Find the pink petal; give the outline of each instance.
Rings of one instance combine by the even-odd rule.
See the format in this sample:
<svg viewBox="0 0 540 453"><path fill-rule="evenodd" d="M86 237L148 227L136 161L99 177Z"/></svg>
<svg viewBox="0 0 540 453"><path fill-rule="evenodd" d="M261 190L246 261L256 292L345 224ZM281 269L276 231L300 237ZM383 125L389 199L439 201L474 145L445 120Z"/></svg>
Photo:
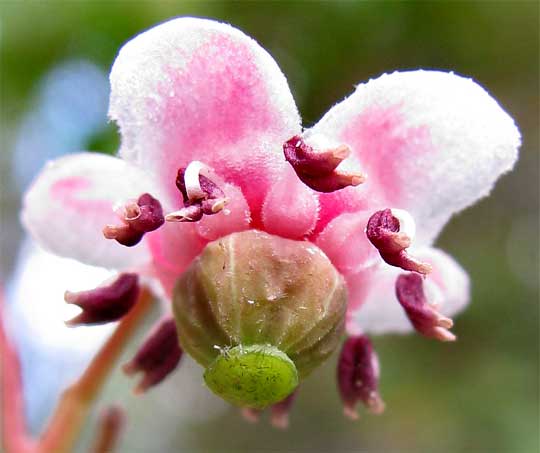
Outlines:
<svg viewBox="0 0 540 453"><path fill-rule="evenodd" d="M319 209L318 196L310 189L300 181L292 169L288 168L284 172L282 178L275 181L264 202L262 210L262 217L265 231L280 236L293 239L300 239L312 232L317 222Z"/></svg>
<svg viewBox="0 0 540 453"><path fill-rule="evenodd" d="M406 271L385 265L347 278L349 293L349 306L347 328L349 332L355 334L362 332L378 334L396 332L406 333L413 330L412 326L395 295L395 284L397 277ZM461 266L450 256L441 250L433 248L422 248L414 251L415 255L433 266L433 271L424 279L424 288L429 302L437 304L439 312L446 316L450 316L463 310L469 301L469 278Z"/></svg>
<svg viewBox="0 0 540 453"><path fill-rule="evenodd" d="M179 203L180 198L174 183L178 168L194 160L202 161L227 181L239 185L249 204L252 216L258 217L263 200L270 183L285 165L281 148L283 142L300 131L300 120L285 78L270 55L253 40L231 26L208 20L193 18L177 18L151 29L134 38L122 48L113 66L110 78L112 88L109 115L118 123L122 137L121 156L157 174L174 202Z"/></svg>
<svg viewBox="0 0 540 453"><path fill-rule="evenodd" d="M520 134L511 118L484 89L471 80L449 73L430 71L411 71L386 75L358 86L355 93L329 111L318 124L304 134L307 140L312 135L321 136L349 146L368 178L364 185L368 193L356 192L358 198L375 196L386 201L387 205L408 210L416 218L420 242L428 243L434 239L452 214L463 209L489 193L498 177L512 168L517 157L517 150L520 144ZM326 205L321 201L323 218L326 214Z"/></svg>
<svg viewBox="0 0 540 453"><path fill-rule="evenodd" d="M167 295L171 296L173 288L179 276L200 253L208 241L203 238L198 234L196 224L192 223L188 223L166 222L163 227L147 235L147 239L154 263L154 267L155 277L159 279Z"/></svg>
<svg viewBox="0 0 540 453"><path fill-rule="evenodd" d="M114 268L125 268L140 265L150 259L146 246L142 243L132 249L128 249L115 242L104 238L102 230L106 224L114 223L117 219L113 209L114 205L138 196L142 193L152 191L150 184L140 170L117 158L93 153L84 153L61 158L47 164L26 193L23 204L22 222L38 243L49 251L62 256L73 258L88 264Z"/></svg>
<svg viewBox="0 0 540 453"><path fill-rule="evenodd" d="M215 215L205 216L196 224L196 229L200 236L207 240L212 241L231 233L248 229L251 217L249 207L246 200L238 187L232 184L224 184L222 187L223 191L227 194L228 202L224 210Z"/></svg>
<svg viewBox="0 0 540 453"><path fill-rule="evenodd" d="M371 215L371 211L362 211L355 213L347 213L340 215L332 220L321 233L317 238L315 242L326 254L339 271L345 275L355 274L376 263L379 261L379 255L377 251L368 240L365 233L366 225Z"/></svg>

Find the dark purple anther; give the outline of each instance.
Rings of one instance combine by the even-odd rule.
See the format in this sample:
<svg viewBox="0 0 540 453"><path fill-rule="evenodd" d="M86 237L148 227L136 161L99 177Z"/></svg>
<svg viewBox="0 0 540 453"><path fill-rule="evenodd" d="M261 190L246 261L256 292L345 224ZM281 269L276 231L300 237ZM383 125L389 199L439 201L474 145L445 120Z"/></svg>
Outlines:
<svg viewBox="0 0 540 453"><path fill-rule="evenodd" d="M132 360L125 364L122 368L127 375L132 375L139 372L143 373L143 377L133 391L137 394L144 393L145 391L159 383L177 367L182 355L182 351L179 345L175 322L172 317L167 317L158 324L146 339Z"/></svg>
<svg viewBox="0 0 540 453"><path fill-rule="evenodd" d="M284 429L288 428L289 424L289 415L290 411L298 393L297 389L287 397L281 401L271 406L270 410L271 412L271 424L275 427L280 429Z"/></svg>
<svg viewBox="0 0 540 453"><path fill-rule="evenodd" d="M139 294L139 290L138 275L130 273L122 273L110 284L96 288L92 290L79 292L65 292L64 298L67 303L74 304L81 308L82 312L74 318L66 322L67 325L73 326L83 324L100 324L115 321L119 319L129 312L135 303Z"/></svg>
<svg viewBox="0 0 540 453"><path fill-rule="evenodd" d="M342 145L336 148L317 152L299 136L294 136L283 145L284 154L286 159L292 166L300 180L309 187L318 192L333 192L349 186L357 186L365 181L365 175L358 173L348 173L337 170L338 165L350 155L350 150L346 145Z"/></svg>
<svg viewBox="0 0 540 453"><path fill-rule="evenodd" d="M424 274L431 272L431 267L428 263L424 263L408 255L406 249L411 245L412 239L406 232L400 230L400 221L393 213L393 209L384 209L373 214L368 221L366 229L366 234L371 243L378 249L381 257L386 263L403 269L408 271L412 271Z"/></svg>
<svg viewBox="0 0 540 453"><path fill-rule="evenodd" d="M107 225L103 230L104 236L108 239L114 239L121 244L130 247L135 245L140 242L145 233L153 231L162 226L165 220L160 202L149 194L145 193L139 197L137 201L133 201L126 204L123 209L122 221L122 225Z"/></svg>
<svg viewBox="0 0 540 453"><path fill-rule="evenodd" d="M367 336L361 335L360 336L350 337L344 343L339 359L337 371L338 389L344 405L344 414L351 419L357 419L356 405L359 400L373 413L378 414L384 412L384 404L378 392L379 368L378 358L374 351L371 343Z"/></svg>
<svg viewBox="0 0 540 453"><path fill-rule="evenodd" d="M443 316L437 311L436 307L428 302L425 295L423 285L423 278L419 275L415 273L401 274L396 281L396 296L414 327L418 332L425 336L437 339L441 341L453 341L457 338L449 330L453 325L453 321L449 318Z"/></svg>
<svg viewBox="0 0 540 453"><path fill-rule="evenodd" d="M193 222L199 221L205 215L213 215L223 210L228 201L224 193L219 186L214 183L211 179L200 173L205 168L199 161L194 161L187 167L183 167L178 170L176 181L176 185L178 189L182 194L184 207L178 211L170 213L166 217L166 221ZM192 171L189 171L190 167Z"/></svg>

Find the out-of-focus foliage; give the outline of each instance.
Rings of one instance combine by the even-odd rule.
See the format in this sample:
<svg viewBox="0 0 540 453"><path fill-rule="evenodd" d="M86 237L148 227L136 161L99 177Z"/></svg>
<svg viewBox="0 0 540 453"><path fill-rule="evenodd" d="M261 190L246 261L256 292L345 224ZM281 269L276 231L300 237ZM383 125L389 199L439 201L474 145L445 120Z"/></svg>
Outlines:
<svg viewBox="0 0 540 453"><path fill-rule="evenodd" d="M191 406L181 404L186 381L181 368L172 379L143 398L132 398L128 389L133 385L118 373L104 394L104 400L122 400L128 407L129 427L121 451L379 451L538 451L538 152L539 2L193 2L140 2L1 2L0 44L2 123L1 184L2 196L2 278L8 278L21 232L17 221L18 191L11 168L15 137L25 113L35 108L38 83L49 70L68 59L88 59L107 72L120 46L134 34L176 15L205 16L232 23L256 39L276 58L289 80L306 125L312 124L333 104L351 92L354 84L389 70L411 68L439 68L471 76L487 88L515 118L523 134L523 147L516 171L501 180L491 197L456 217L446 229L438 243L456 257L469 272L473 283L472 306L457 319L455 331L460 338L456 344L441 344L415 336L374 339L382 364L381 389L388 411L380 417L366 416L354 424L342 418L334 381L335 358L305 383L291 417L292 429L280 434L265 425L246 425L233 410L209 421L200 421L204 406L189 398ZM111 124L87 139L86 149L113 153L119 141ZM89 104L94 93L88 91Z"/></svg>

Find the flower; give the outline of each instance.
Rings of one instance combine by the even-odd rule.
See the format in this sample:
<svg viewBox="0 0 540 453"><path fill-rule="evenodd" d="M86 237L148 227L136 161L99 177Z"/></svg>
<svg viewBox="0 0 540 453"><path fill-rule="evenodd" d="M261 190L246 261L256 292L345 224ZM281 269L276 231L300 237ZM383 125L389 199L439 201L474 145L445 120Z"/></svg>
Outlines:
<svg viewBox="0 0 540 453"><path fill-rule="evenodd" d="M160 282L164 298L172 298L175 283L211 241L245 230L261 230L273 236L316 244L344 278L348 287L347 332L356 339L370 333L403 332L416 328L421 334L451 341L449 316L463 309L469 298L467 274L449 255L431 246L450 217L488 194L499 176L513 168L521 138L512 118L475 82L452 73L419 70L387 74L358 86L353 94L332 108L315 126L304 130L286 80L273 59L257 43L229 25L196 18L181 18L168 21L132 39L122 48L111 70L110 118L118 124L122 140L118 157L84 153L52 161L34 182L25 197L22 220L34 237L52 252L91 264L132 272ZM371 346L362 353L345 353L347 376L339 376L343 382L355 375L355 365L370 376L370 389L377 389L378 370L364 361L375 363ZM370 399L362 392L353 393L348 382L347 413L353 414L352 401ZM370 344L360 339L354 344Z"/></svg>

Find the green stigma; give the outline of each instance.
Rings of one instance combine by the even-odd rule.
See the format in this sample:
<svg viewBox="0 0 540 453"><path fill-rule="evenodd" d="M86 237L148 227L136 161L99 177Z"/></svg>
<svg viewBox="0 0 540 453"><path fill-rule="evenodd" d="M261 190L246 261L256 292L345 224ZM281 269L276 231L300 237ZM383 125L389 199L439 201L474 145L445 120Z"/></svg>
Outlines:
<svg viewBox="0 0 540 453"><path fill-rule="evenodd" d="M224 349L205 371L204 378L207 385L212 391L225 400L235 405L261 409L285 399L298 385L298 374L294 364L287 355L272 345L251 345L249 346L238 346L228 349Z"/></svg>

